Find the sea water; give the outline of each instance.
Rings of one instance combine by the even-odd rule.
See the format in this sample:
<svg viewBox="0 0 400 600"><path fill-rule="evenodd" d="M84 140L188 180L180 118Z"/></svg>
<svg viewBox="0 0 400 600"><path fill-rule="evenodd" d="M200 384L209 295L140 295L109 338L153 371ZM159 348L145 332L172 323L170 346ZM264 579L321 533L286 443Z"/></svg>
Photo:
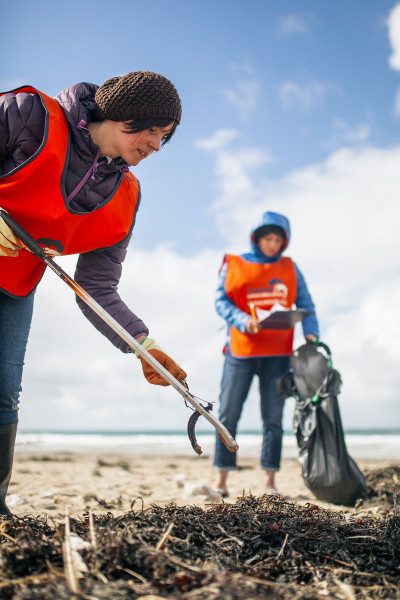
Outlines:
<svg viewBox="0 0 400 600"><path fill-rule="evenodd" d="M133 454L155 455L160 454L178 456L195 456L185 431L25 431L18 431L16 451L29 452L71 452L75 453L96 452L102 451L107 453L118 452ZM364 459L385 459L393 461L400 460L400 430L358 430L345 432L345 437L348 451L353 458ZM261 431L243 431L238 434L236 439L239 445L240 457L259 457L261 448L262 436ZM203 451L204 455L213 455L215 439L213 432L197 432L197 440ZM285 431L283 439L283 458L297 457L298 451L295 435Z"/></svg>

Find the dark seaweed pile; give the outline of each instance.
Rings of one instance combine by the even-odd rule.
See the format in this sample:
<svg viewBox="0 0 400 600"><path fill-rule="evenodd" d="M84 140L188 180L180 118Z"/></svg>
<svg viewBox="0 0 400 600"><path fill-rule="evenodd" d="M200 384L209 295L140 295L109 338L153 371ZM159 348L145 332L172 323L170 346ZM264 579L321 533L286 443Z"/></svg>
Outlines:
<svg viewBox="0 0 400 600"><path fill-rule="evenodd" d="M239 498L235 504L212 505L205 510L194 506L179 507L173 504L163 507L155 505L143 512L140 502L136 502L129 513L116 518L110 513L95 516L96 547L79 551L88 569L78 581L79 590L74 593L64 575L62 545L64 538L64 524L49 523L43 518L26 517L0 521L0 598L20 600L63 600L68 598L95 600L172 598L182 600L255 600L259 598L282 598L305 600L326 598L352 600L361 599L400 598L400 520L395 503L391 510L379 515L368 512L362 504L354 511L327 510L310 503L303 506L272 496L255 497L250 495ZM71 519L71 530L87 541L91 540L88 514L79 519ZM386 471L387 489L384 493L384 475L376 473L368 482L371 494L375 493L373 480L380 483L375 496L389 493L391 472ZM161 547L156 549L169 527L171 532Z"/></svg>
<svg viewBox="0 0 400 600"><path fill-rule="evenodd" d="M365 503L372 503L376 504L378 502L381 507L389 509L397 505L397 500L400 500L400 467L396 466L392 466L375 470L368 472L365 476L368 488L368 495Z"/></svg>

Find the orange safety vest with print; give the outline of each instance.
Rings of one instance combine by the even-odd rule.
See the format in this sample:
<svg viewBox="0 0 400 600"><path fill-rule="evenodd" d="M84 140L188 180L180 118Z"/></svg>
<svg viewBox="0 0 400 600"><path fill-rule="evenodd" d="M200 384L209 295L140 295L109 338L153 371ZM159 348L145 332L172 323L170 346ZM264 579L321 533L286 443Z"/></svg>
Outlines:
<svg viewBox="0 0 400 600"><path fill-rule="evenodd" d="M66 117L57 101L29 86L24 86L11 93L27 92L39 95L45 110L45 127L42 143L34 155L7 175L0 178L0 205L42 245L55 248L62 255L85 253L100 248L112 246L126 238L132 228L140 195L140 188L137 180L131 173L129 180L121 174L121 179L111 195L91 212L83 213L70 210L66 202L65 190L63 193L62 179L68 155L69 138ZM0 257L0 289L10 295L20 297L29 295L39 283L46 266L41 260L27 250L21 249L18 257Z"/></svg>
<svg viewBox="0 0 400 600"><path fill-rule="evenodd" d="M250 304L264 310L269 310L277 302L289 310L295 302L297 293L297 276L293 261L287 257L281 257L278 261L271 263L256 263L250 262L237 255L226 255L225 260L227 264L225 283L226 293L233 304L245 313L250 314ZM262 330L257 334L252 335L242 332L231 325L229 332L230 336L230 350L233 355L238 358L289 355L292 351L294 328L287 330Z"/></svg>

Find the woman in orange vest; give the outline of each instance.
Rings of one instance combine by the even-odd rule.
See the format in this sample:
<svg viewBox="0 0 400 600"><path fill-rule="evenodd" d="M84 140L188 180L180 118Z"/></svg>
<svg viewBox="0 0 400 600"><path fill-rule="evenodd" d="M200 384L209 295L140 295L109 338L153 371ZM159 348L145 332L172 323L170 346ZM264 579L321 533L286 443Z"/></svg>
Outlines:
<svg viewBox="0 0 400 600"><path fill-rule="evenodd" d="M318 339L319 331L313 303L302 274L296 265L290 258L281 255L290 242L290 226L287 217L274 212L265 212L261 222L251 233L251 252L240 255L226 255L222 265L216 299L216 311L228 324L228 340L225 349L225 361L221 385L219 419L235 438L238 423L254 376L258 375L261 401L261 410L263 425L263 440L261 456L261 468L266 471L265 493L278 493L275 482L275 474L280 468L283 429L282 431L283 400L277 395L276 380L288 371L294 330L260 330L256 310L269 310L277 303L288 310L294 306L313 312L303 320L303 331L307 341ZM236 469L236 455L228 451L217 435L214 463L217 472L216 489L224 496L228 496L227 479L229 471Z"/></svg>
<svg viewBox="0 0 400 600"><path fill-rule="evenodd" d="M18 221L45 249L48 255L80 254L74 278L110 315L148 350L176 379L183 380L187 375L148 335L148 328L126 305L118 295L117 288L140 201L140 189L138 181L129 171L171 139L181 119L181 102L175 87L165 76L146 71L135 71L123 76L113 77L100 86L86 83L75 84L64 90L54 99L28 85L0 95L0 207ZM12 467L14 446L18 420L18 407L23 364L33 309L34 292L43 274L45 264L23 247L0 216L0 515L10 515L5 500ZM82 301L77 299L82 311L98 330L123 352L130 352L131 348ZM141 359L144 375L151 384L168 385L162 378Z"/></svg>

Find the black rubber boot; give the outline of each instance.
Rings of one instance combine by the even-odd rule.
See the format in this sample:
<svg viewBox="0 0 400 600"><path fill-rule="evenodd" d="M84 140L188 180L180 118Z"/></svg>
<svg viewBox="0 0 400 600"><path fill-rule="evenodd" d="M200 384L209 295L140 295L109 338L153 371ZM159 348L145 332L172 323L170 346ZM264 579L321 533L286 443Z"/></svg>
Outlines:
<svg viewBox="0 0 400 600"><path fill-rule="evenodd" d="M13 461L15 441L18 423L15 423L10 425L0 426L0 516L12 516L6 504L6 497L9 483L11 476Z"/></svg>

